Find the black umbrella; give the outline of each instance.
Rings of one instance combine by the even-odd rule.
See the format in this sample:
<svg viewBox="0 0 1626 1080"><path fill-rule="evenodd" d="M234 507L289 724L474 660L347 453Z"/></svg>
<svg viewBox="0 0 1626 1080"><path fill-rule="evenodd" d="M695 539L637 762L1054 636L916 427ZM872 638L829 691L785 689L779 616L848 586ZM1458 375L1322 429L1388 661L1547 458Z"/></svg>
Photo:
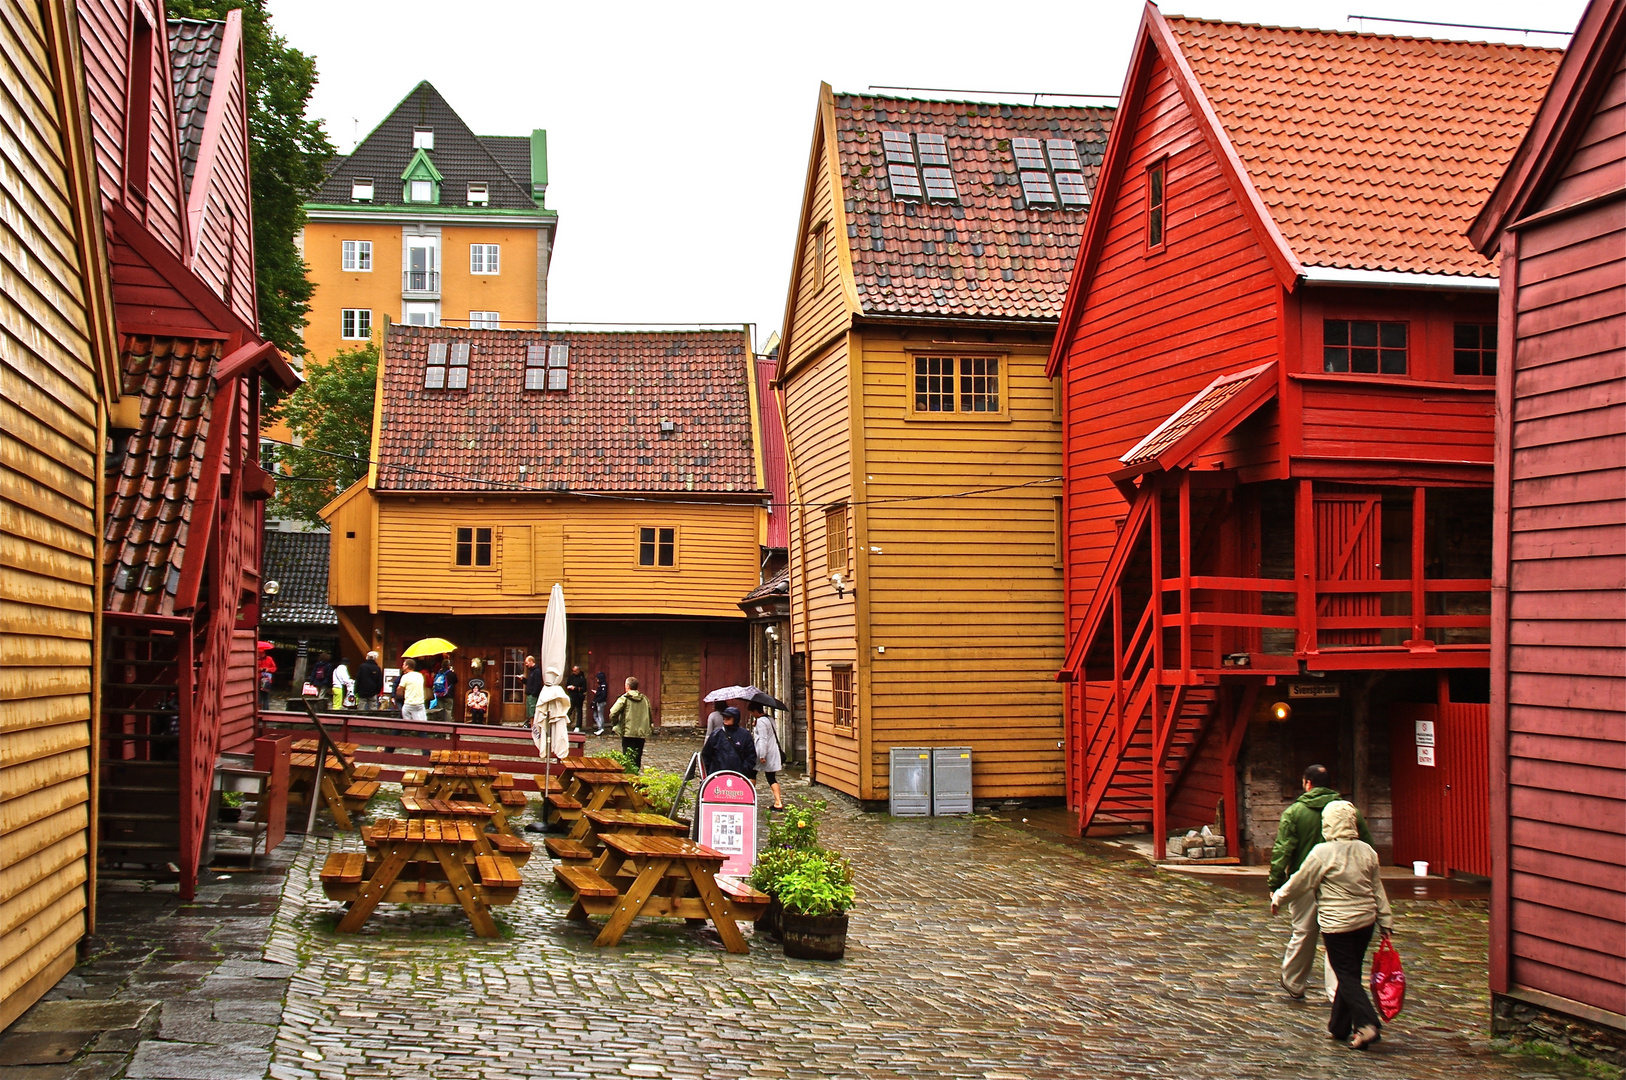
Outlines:
<svg viewBox="0 0 1626 1080"><path fill-rule="evenodd" d="M776 710L787 711L789 707L778 699L760 690L743 699L749 703Z"/></svg>

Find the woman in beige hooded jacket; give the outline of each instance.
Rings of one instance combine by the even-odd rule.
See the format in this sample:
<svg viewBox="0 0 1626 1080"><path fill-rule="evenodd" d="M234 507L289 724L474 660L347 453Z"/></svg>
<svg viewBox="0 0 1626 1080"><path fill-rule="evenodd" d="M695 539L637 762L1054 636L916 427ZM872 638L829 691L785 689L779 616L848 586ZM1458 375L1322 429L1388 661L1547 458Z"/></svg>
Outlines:
<svg viewBox="0 0 1626 1080"><path fill-rule="evenodd" d="M1356 807L1343 800L1328 803L1322 812L1323 842L1312 849L1298 871L1270 897L1272 915L1282 904L1313 891L1317 893L1317 917L1337 984L1328 1027L1331 1036L1361 1050L1380 1040L1381 1022L1367 992L1363 977L1364 958L1376 925L1387 938L1392 930L1392 912L1379 874L1379 859L1373 847L1359 839Z"/></svg>

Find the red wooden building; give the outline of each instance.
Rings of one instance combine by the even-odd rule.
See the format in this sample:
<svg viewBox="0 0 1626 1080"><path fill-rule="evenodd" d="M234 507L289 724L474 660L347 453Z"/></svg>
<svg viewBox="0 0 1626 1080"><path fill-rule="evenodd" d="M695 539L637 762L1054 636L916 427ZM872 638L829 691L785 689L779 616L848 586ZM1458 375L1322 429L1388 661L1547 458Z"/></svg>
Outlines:
<svg viewBox="0 0 1626 1080"><path fill-rule="evenodd" d="M218 753L249 748L253 735L259 554L264 500L273 487L257 463L259 381L268 376L291 388L299 377L258 334L249 185L249 150L241 15L221 21L165 20L161 4L143 0L79 0L78 13L98 182L106 221L123 394L111 416L103 558L105 644L99 739L98 851L104 874L125 866L178 865L182 895L190 897L207 829L205 818Z"/></svg>
<svg viewBox="0 0 1626 1080"><path fill-rule="evenodd" d="M1555 50L1170 19L1148 4L1050 363L1064 393L1068 723L1068 797L1084 829L1152 829L1161 856L1169 832L1221 821L1234 853L1266 854L1304 766L1320 761L1367 812L1385 857L1488 874L1485 777L1496 276L1463 235L1534 112L1560 56Z"/></svg>
<svg viewBox="0 0 1626 1080"><path fill-rule="evenodd" d="M1589 7L1526 139L1471 230L1472 242L1489 257L1500 255L1501 295L1495 482L1490 731L1492 893L1490 975L1496 1031L1518 1037L1539 1026L1543 1039L1565 1030L1573 1047L1626 1064L1626 360L1626 1L1595 0Z"/></svg>

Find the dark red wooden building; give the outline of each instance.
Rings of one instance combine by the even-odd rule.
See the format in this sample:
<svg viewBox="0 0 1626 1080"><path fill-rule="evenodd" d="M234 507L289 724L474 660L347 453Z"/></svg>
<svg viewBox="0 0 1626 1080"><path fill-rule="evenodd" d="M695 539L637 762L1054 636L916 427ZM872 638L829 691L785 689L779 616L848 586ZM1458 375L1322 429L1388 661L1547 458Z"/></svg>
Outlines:
<svg viewBox="0 0 1626 1080"><path fill-rule="evenodd" d="M1584 16L1545 101L1501 182L1472 227L1472 242L1501 265L1500 345L1497 390L1490 728L1490 836L1493 861L1490 966L1496 1030L1508 1035L1565 1031L1573 1046L1626 1064L1626 1L1594 0Z"/></svg>
<svg viewBox="0 0 1626 1080"><path fill-rule="evenodd" d="M264 498L274 489L258 464L259 380L268 376L291 388L299 378L258 334L249 185L249 148L241 14L220 21L165 20L162 5L148 0L79 0L78 15L99 186L107 228L123 395L111 417L103 556L105 664L100 701L97 851L104 872L175 863L183 896L191 896L207 830L205 818L218 753L249 748L253 738L259 557Z"/></svg>
<svg viewBox="0 0 1626 1080"><path fill-rule="evenodd" d="M1555 50L1170 19L1148 4L1050 362L1065 398L1065 491L1069 799L1084 829L1152 829L1160 853L1169 832L1221 821L1234 851L1265 854L1305 764L1322 762L1368 814L1384 857L1488 874L1485 781L1496 277L1463 232L1510 157L1560 58Z"/></svg>

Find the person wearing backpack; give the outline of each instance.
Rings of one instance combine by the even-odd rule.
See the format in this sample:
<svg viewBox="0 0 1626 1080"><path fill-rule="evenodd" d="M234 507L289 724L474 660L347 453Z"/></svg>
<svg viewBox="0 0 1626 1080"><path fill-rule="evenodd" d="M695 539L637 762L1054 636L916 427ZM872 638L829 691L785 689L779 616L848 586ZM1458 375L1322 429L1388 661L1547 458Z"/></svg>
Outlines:
<svg viewBox="0 0 1626 1080"><path fill-rule="evenodd" d="M620 733L623 751L633 759L631 771L635 774L641 772L643 751L646 739L653 734L651 702L639 690L639 680L629 676L625 681L625 693L619 697L610 709L611 730Z"/></svg>
<svg viewBox="0 0 1626 1080"><path fill-rule="evenodd" d="M431 687L434 701L428 711L428 719L446 722L455 722L455 698L458 680L449 656L442 656L438 667L433 676Z"/></svg>

